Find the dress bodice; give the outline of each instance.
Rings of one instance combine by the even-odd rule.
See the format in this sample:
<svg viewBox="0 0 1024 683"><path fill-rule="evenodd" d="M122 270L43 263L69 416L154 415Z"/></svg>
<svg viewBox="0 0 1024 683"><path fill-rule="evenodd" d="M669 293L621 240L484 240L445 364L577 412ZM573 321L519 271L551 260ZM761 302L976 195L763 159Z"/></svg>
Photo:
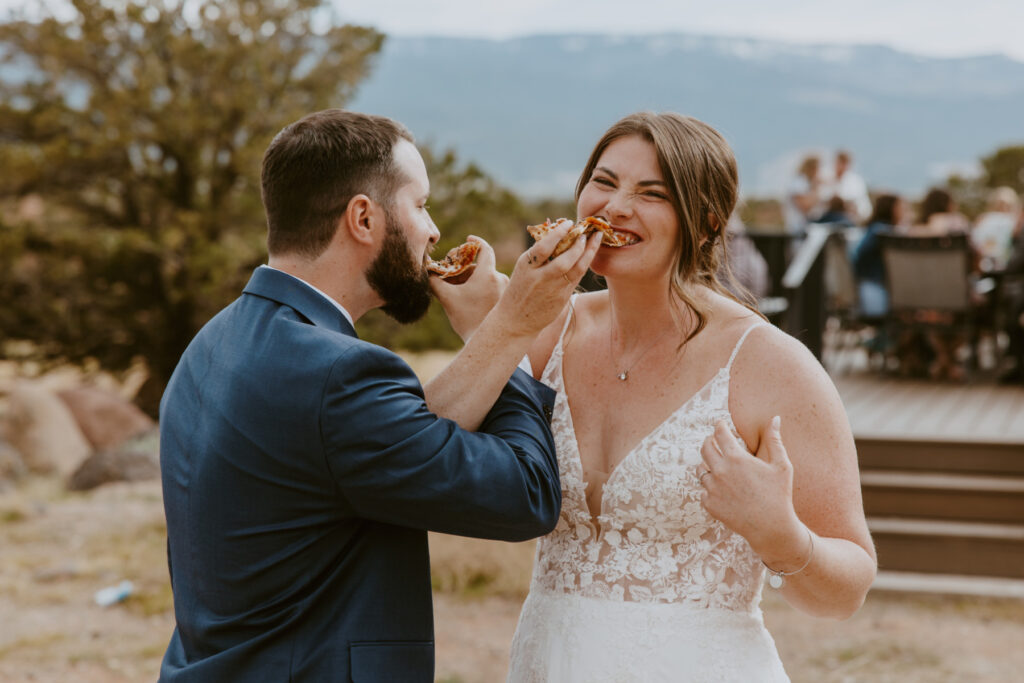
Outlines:
<svg viewBox="0 0 1024 683"><path fill-rule="evenodd" d="M702 444L722 419L739 439L728 409L730 368L747 334L761 323L755 323L742 334L727 363L707 383L637 444L612 471L602 490L600 514L595 522L587 505L582 465L562 372L564 329L541 378L558 392L552 422L561 479L563 501L560 518L554 531L539 541L532 588L610 600L655 603L688 603L695 607L713 607L741 611L757 611L761 593L763 566L746 541L709 515L701 503L703 489L698 481Z"/></svg>

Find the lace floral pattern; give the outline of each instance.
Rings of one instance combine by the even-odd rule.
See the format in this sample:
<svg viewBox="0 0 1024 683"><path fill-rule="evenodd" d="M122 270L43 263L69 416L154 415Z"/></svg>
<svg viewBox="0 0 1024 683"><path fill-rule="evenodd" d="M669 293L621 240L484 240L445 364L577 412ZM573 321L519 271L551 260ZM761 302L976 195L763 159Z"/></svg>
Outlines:
<svg viewBox="0 0 1024 683"><path fill-rule="evenodd" d="M562 374L562 339L558 343L541 379L558 392L552 423L560 467L563 501L560 519L554 531L539 541L531 589L618 601L650 603L686 603L692 606L748 612L758 611L764 568L745 540L709 515L700 502L702 490L697 477L701 460L700 448L718 421L725 419L738 438L728 410L729 369L749 329L738 342L728 363L702 388L640 442L612 472L603 489L600 515L594 521L587 506L582 467Z"/></svg>

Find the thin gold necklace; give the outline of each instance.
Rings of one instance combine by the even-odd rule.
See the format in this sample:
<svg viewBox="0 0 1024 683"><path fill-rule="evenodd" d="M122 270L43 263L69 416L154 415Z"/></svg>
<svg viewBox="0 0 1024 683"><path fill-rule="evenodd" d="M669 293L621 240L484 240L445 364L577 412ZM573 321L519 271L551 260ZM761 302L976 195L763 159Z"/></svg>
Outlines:
<svg viewBox="0 0 1024 683"><path fill-rule="evenodd" d="M631 370L636 367L640 360L664 338L672 332L674 328L669 328L655 339L637 358L624 369L617 373L616 377L621 381L626 381ZM613 350L613 346L614 326L609 336L609 354L614 364L615 360Z"/></svg>

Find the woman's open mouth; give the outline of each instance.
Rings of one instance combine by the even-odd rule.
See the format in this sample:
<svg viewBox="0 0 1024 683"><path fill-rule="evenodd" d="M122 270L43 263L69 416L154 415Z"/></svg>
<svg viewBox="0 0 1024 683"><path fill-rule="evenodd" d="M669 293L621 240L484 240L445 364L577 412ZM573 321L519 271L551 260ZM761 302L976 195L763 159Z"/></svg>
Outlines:
<svg viewBox="0 0 1024 683"><path fill-rule="evenodd" d="M640 237L634 233L629 231L618 229L613 227L610 235L606 232L602 240L602 245L617 248L633 245L641 241Z"/></svg>

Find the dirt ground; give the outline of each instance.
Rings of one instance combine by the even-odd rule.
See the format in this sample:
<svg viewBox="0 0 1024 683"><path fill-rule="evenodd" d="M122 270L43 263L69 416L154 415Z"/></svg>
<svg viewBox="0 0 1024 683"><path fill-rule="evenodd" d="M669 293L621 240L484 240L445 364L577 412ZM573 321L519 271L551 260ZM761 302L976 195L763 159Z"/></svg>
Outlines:
<svg viewBox="0 0 1024 683"><path fill-rule="evenodd" d="M159 481L108 485L88 493L67 493L56 479L36 478L0 495L0 683L30 681L50 683L130 683L156 680L160 661L175 623L166 565L166 537ZM872 592L858 614L843 623L816 619L797 613L768 588L763 606L782 658L794 682L1002 683L1024 679L1024 601ZM437 651L437 681L444 683L487 683L504 680L509 646L531 571L533 543L511 544L433 535L431 541ZM134 592L121 603L102 608L93 601L96 590L130 580ZM451 354L436 352L409 358L420 377L429 377L450 360Z"/></svg>
<svg viewBox="0 0 1024 683"><path fill-rule="evenodd" d="M155 680L163 651L173 627L172 601L167 577L163 515L159 483L112 484L85 494L66 494L55 480L37 479L16 491L0 494L0 682L118 683ZM770 591L765 591L766 620L794 682L1005 682L1018 680L1024 664L1024 601L873 593L859 614L844 623L815 619L797 613ZM508 649L529 575L533 543L510 544L433 535L431 540L436 602L437 680L447 683L481 683L504 680ZM104 608L93 603L95 591L126 579L133 582L134 592L123 602Z"/></svg>

